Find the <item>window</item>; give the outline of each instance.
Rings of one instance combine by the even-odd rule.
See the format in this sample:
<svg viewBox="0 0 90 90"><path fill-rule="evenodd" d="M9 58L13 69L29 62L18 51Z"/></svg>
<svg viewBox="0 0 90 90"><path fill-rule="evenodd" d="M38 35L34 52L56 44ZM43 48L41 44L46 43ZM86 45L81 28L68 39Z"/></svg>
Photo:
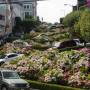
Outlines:
<svg viewBox="0 0 90 90"><path fill-rule="evenodd" d="M27 5L27 9L29 9L29 5Z"/></svg>
<svg viewBox="0 0 90 90"><path fill-rule="evenodd" d="M29 15L32 16L33 14L33 12L29 12Z"/></svg>
<svg viewBox="0 0 90 90"><path fill-rule="evenodd" d="M24 5L24 9L26 9L26 5Z"/></svg>
<svg viewBox="0 0 90 90"><path fill-rule="evenodd" d="M0 20L5 20L5 16L1 15L0 16Z"/></svg>
<svg viewBox="0 0 90 90"><path fill-rule="evenodd" d="M29 12L25 12L25 17L28 17L29 16Z"/></svg>
<svg viewBox="0 0 90 90"><path fill-rule="evenodd" d="M16 57L18 55L16 54L11 54L13 55L9 55L8 58Z"/></svg>
<svg viewBox="0 0 90 90"><path fill-rule="evenodd" d="M33 5L32 7L32 4L27 4L29 5L24 5L24 9L32 9Z"/></svg>
<svg viewBox="0 0 90 90"><path fill-rule="evenodd" d="M5 79L19 79L20 78L18 74L16 73L18 72L3 72L3 75Z"/></svg>
<svg viewBox="0 0 90 90"><path fill-rule="evenodd" d="M32 4L30 4L30 9L32 9Z"/></svg>

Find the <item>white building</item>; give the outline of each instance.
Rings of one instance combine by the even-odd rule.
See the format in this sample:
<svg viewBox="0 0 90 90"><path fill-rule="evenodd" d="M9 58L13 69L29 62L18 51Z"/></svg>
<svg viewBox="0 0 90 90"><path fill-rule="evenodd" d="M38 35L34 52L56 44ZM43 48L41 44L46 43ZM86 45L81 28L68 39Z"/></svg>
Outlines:
<svg viewBox="0 0 90 90"><path fill-rule="evenodd" d="M11 4L13 9L12 10L14 18L15 16L18 17L18 16L22 18L20 19L23 19L28 16L30 16L28 15L36 17L37 15L37 1L39 0L12 0L12 3Z"/></svg>
<svg viewBox="0 0 90 90"><path fill-rule="evenodd" d="M0 37L2 35L3 37L4 34L8 34L7 35L12 32L12 27L14 23L15 19L15 17L20 17L22 20L29 15L32 16L36 17L37 15L37 1L40 1L38 0L0 0Z"/></svg>
<svg viewBox="0 0 90 90"><path fill-rule="evenodd" d="M21 19L23 19L27 16L29 15L32 16L36 17L37 15L37 1L40 1L38 0L0 0L0 4L1 2L0 7L3 5L5 8L6 4L3 3L7 3L4 1L10 1L11 3L12 15L13 19L15 17L21 17ZM0 10L1 10L1 9L0 8Z"/></svg>
<svg viewBox="0 0 90 90"><path fill-rule="evenodd" d="M28 16L28 15L36 17L37 13L36 7L37 9L37 4L36 0L32 0L29 2L25 2L23 3L24 13L24 18Z"/></svg>

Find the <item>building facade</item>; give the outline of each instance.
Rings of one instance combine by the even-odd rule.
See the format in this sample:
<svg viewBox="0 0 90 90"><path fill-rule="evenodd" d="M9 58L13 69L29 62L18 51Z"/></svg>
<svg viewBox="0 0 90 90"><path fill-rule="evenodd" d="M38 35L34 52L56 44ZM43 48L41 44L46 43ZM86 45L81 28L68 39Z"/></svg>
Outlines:
<svg viewBox="0 0 90 90"><path fill-rule="evenodd" d="M0 3L0 38L4 36L5 35L9 35L7 34L11 33L11 28L12 30L11 23L12 23L11 20L11 14L10 5L5 3L7 2L4 0L3 1L1 0Z"/></svg>
<svg viewBox="0 0 90 90"><path fill-rule="evenodd" d="M13 9L12 8L13 16L13 17L17 16L15 17L21 17L21 19L23 19L27 17L28 16L32 16L36 17L37 15L37 0L12 0L11 4Z"/></svg>
<svg viewBox="0 0 90 90"><path fill-rule="evenodd" d="M26 18L28 16L32 16L36 17L37 15L37 1L40 1L38 0L0 0L0 37L2 37L11 33L12 33L12 28L14 24L15 19L16 17L20 17L22 20Z"/></svg>
<svg viewBox="0 0 90 90"><path fill-rule="evenodd" d="M28 2L23 2L24 15L24 18L28 16L32 16L36 17L37 15L37 9L36 11L37 7L37 1L36 0L32 0Z"/></svg>

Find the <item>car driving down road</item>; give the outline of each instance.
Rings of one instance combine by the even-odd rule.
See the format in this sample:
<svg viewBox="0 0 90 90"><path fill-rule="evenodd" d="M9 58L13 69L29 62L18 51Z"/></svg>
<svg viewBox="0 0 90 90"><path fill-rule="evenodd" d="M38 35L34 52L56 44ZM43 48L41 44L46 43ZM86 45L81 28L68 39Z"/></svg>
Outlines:
<svg viewBox="0 0 90 90"><path fill-rule="evenodd" d="M0 58L0 64L5 62L13 60L19 57L22 57L23 55L24 54L12 53L8 53L10 54L1 55Z"/></svg>

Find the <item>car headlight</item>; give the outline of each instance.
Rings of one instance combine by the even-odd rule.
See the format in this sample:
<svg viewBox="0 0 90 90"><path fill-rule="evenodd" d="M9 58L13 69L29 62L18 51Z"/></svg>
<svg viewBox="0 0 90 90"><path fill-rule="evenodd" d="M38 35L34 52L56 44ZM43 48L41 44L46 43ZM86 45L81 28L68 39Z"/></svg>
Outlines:
<svg viewBox="0 0 90 90"><path fill-rule="evenodd" d="M27 85L28 89L30 86L28 82Z"/></svg>

